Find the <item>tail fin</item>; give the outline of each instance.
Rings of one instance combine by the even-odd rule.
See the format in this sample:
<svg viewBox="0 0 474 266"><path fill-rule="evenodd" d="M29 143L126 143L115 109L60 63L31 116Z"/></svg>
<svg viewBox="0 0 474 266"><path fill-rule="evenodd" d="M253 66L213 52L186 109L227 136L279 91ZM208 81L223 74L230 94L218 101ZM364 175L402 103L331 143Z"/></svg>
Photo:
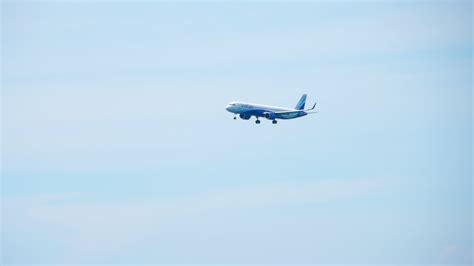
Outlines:
<svg viewBox="0 0 474 266"><path fill-rule="evenodd" d="M303 94L299 101L298 102L295 108L297 110L302 110L304 109L307 96L306 94Z"/></svg>

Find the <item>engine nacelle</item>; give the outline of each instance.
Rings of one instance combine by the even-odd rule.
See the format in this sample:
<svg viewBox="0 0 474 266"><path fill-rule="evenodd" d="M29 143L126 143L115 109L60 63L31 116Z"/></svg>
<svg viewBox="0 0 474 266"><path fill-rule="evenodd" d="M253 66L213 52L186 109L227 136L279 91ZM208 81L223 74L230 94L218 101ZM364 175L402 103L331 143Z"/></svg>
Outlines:
<svg viewBox="0 0 474 266"><path fill-rule="evenodd" d="M266 119L271 120L275 120L276 116L275 117L275 113L271 112L266 112L263 114Z"/></svg>
<svg viewBox="0 0 474 266"><path fill-rule="evenodd" d="M245 114L240 114L239 117L244 120L249 120L251 117L251 115Z"/></svg>

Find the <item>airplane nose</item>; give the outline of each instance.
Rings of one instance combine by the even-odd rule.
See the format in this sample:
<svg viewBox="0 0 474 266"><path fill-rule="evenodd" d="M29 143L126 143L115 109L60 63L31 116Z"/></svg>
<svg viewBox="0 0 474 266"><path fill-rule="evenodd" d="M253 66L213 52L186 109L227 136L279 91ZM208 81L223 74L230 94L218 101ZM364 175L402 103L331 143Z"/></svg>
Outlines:
<svg viewBox="0 0 474 266"><path fill-rule="evenodd" d="M225 107L226 110L230 112L231 110L230 111L231 107L232 106L228 105Z"/></svg>

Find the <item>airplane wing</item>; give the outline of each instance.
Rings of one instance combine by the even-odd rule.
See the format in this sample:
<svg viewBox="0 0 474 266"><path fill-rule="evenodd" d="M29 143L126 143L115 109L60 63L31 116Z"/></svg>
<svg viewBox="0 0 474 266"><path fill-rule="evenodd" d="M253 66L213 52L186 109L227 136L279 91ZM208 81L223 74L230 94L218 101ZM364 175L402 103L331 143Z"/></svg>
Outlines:
<svg viewBox="0 0 474 266"><path fill-rule="evenodd" d="M303 112L308 114L319 113L316 111L311 111L313 112L309 111L282 111L280 112L275 112L275 114L288 115L295 114L299 114Z"/></svg>
<svg viewBox="0 0 474 266"><path fill-rule="evenodd" d="M316 106L316 102L315 102L312 108L307 109L303 110L298 110L275 112L275 114L289 115L294 114L299 114L303 112L310 114L311 113L317 113L317 111L312 111ZM313 112L310 112L311 111Z"/></svg>
<svg viewBox="0 0 474 266"><path fill-rule="evenodd" d="M299 110L295 110L297 111L287 111L273 112L276 114L296 114L304 112L305 111Z"/></svg>
<svg viewBox="0 0 474 266"><path fill-rule="evenodd" d="M294 111L285 111L275 112L275 116L278 118L283 119L291 119L299 117L306 115L305 111L300 110L296 110Z"/></svg>

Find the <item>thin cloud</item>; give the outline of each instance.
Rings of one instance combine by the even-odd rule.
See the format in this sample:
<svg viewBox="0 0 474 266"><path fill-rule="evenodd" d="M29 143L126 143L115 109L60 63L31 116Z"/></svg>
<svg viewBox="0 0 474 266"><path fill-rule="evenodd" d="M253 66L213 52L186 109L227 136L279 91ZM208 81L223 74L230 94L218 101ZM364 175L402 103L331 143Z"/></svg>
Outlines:
<svg viewBox="0 0 474 266"><path fill-rule="evenodd" d="M145 238L159 238L160 232L167 230L165 226L168 222L189 220L199 214L217 215L223 211L265 208L283 204L291 204L306 203L323 204L327 202L354 199L371 195L384 188L387 184L387 179L375 178L366 178L350 180L331 180L285 184L275 184L267 186L249 187L238 189L230 189L183 198L166 199L150 198L143 198L120 202L88 201L88 195L75 194L61 195L54 195L8 198L4 198L3 211L5 224L4 229L10 237L27 228L35 232L54 229L60 229L65 234L61 235L50 234L61 239L67 244L66 251L87 258L97 258L97 256L112 256L128 245L132 245Z"/></svg>

